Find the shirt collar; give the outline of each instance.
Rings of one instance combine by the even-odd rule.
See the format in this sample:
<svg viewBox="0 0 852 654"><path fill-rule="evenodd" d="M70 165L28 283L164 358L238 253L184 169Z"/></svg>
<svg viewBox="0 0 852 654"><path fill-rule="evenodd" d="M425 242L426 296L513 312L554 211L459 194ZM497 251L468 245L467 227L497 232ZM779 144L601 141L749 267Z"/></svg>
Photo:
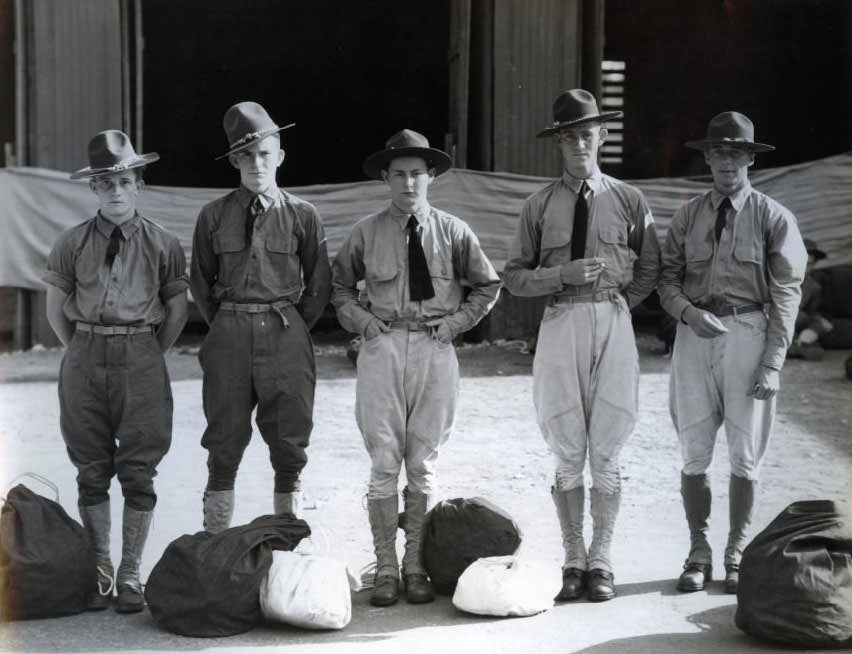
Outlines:
<svg viewBox="0 0 852 654"><path fill-rule="evenodd" d="M390 216L399 222L401 228L406 229L409 217L409 216L414 215L417 220L419 225L423 225L431 213L431 206L427 203L417 209L413 212L403 212L391 203L389 210Z"/></svg>
<svg viewBox="0 0 852 654"><path fill-rule="evenodd" d="M269 187L265 192L255 194L245 187L241 185L238 190L237 197L240 204L244 209L247 209L252 199L256 196L259 198L264 211L274 204L278 195L278 188L274 185Z"/></svg>
<svg viewBox="0 0 852 654"><path fill-rule="evenodd" d="M747 197L751 193L752 187L747 180L743 187L733 194L729 196L722 194L714 187L711 190L711 203L714 210L718 211L719 207L725 198L729 198L732 206L737 212L741 210Z"/></svg>
<svg viewBox="0 0 852 654"><path fill-rule="evenodd" d="M578 194L584 181L594 194L600 191L602 180L602 172L597 168L590 177L585 179L580 179L572 176L567 171L563 171L562 178L562 183L568 187L572 191L576 194Z"/></svg>
<svg viewBox="0 0 852 654"><path fill-rule="evenodd" d="M140 218L138 213L134 213L133 217L118 226L125 240L128 240L139 227ZM111 222L98 212L95 221L96 229L106 238L110 238L113 231L117 225Z"/></svg>

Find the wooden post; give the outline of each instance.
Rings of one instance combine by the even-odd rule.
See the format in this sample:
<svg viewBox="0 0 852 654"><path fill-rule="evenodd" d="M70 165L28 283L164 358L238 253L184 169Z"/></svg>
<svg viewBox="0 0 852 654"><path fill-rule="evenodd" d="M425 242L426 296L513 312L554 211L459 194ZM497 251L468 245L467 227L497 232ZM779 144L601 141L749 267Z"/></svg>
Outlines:
<svg viewBox="0 0 852 654"><path fill-rule="evenodd" d="M450 126L449 143L453 148L453 166L459 168L467 168L468 119L469 103L470 46L471 0L458 0L450 4L450 40L448 59L450 70L450 105L449 110Z"/></svg>
<svg viewBox="0 0 852 654"><path fill-rule="evenodd" d="M22 350L28 350L32 346L31 313L31 292L23 288L17 288L16 293L15 319L13 330L13 349L17 351Z"/></svg>
<svg viewBox="0 0 852 654"><path fill-rule="evenodd" d="M582 0L581 35L581 87L595 95L599 102L602 94L602 84L601 65L603 58L604 30L604 0Z"/></svg>

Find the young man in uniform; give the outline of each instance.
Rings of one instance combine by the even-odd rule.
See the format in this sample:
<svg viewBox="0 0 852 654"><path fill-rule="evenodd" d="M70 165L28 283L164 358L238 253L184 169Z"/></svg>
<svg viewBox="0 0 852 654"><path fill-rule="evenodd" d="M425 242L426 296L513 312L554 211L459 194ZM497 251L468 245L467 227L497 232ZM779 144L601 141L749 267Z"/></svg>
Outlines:
<svg viewBox="0 0 852 654"><path fill-rule="evenodd" d="M751 187L747 174L757 152L773 150L772 146L755 142L753 122L739 112L723 112L710 120L705 139L686 143L687 147L701 150L713 176L713 188L682 206L673 216L663 252L659 292L664 309L679 322L671 365L670 408L682 452L681 493L690 535L691 547L676 587L683 591L700 591L712 577L712 552L707 537L712 495L707 472L711 464L717 430L724 424L730 460L729 503L729 533L724 556L726 592L736 593L740 560L753 510L755 489L760 465L767 448L774 418L780 373L793 333L808 256L793 215L784 207Z"/></svg>
<svg viewBox="0 0 852 654"><path fill-rule="evenodd" d="M203 405L208 424L201 442L208 451L208 480L203 500L204 528L215 534L230 526L234 508L234 489L237 470L252 434L251 413L257 407L256 423L269 449L274 474L273 511L301 516L300 474L307 461L306 449L311 435L315 380L315 363L309 330L321 316L330 296L330 268L323 225L314 206L277 187L276 174L286 155L280 146L280 131L292 126L279 127L257 102L241 102L229 108L224 117L224 129L230 148L224 156L240 174L240 187L202 208L195 228L191 266L191 293L210 328L199 355L203 370Z"/></svg>
<svg viewBox="0 0 852 654"><path fill-rule="evenodd" d="M451 433L455 415L459 376L453 338L476 325L490 310L498 297L500 281L471 229L459 219L429 205L428 190L435 178L451 166L449 155L430 146L425 136L407 129L390 137L384 149L366 158L363 168L368 177L385 181L391 194L388 208L358 221L334 260L334 302L342 327L365 338L357 359L356 418L372 463L367 499L369 519L377 558L377 570L371 602L379 607L393 604L398 600L399 568L395 546L398 523L398 477L404 463L407 483L403 493L406 542L402 568L407 600L412 603L432 602L433 593L420 557L424 517L436 498L435 468L439 450ZM364 280L364 290L359 292L358 283ZM465 298L463 284L471 288Z"/></svg>
<svg viewBox="0 0 852 654"><path fill-rule="evenodd" d="M170 447L173 404L170 383L163 355L180 333L187 318L186 289L188 285L184 253L177 239L136 212L137 195L143 186L142 173L145 165L160 159L156 153L137 155L125 133L112 129L95 135L89 143L89 166L73 173L72 179L86 178L99 203L98 215L62 233L49 256L47 266L47 318L66 349L61 365L59 387L61 431L71 460L78 470L78 508L96 555L98 587L89 608L104 609L111 601L114 586L118 592L115 609L120 612L137 612L145 606L138 569L157 498L153 483L157 466ZM115 580L110 554L110 482L117 475L123 492L122 556Z"/></svg>
<svg viewBox="0 0 852 654"><path fill-rule="evenodd" d="M564 550L563 585L557 600L571 600L587 594L591 601L607 601L616 595L610 548L621 496L618 456L636 421L639 367L630 311L654 289L659 271L659 246L650 210L640 190L600 172L597 152L608 134L603 121L620 116L620 112L599 113L594 96L581 88L562 92L553 105L554 123L536 136L556 136L564 166L562 176L531 196L525 203L502 278L508 290L519 297L549 296L538 335L533 371L533 392L540 430L555 458L556 470L552 495L562 532ZM583 535L584 507L584 467L588 457L593 485L589 495L594 534L587 552Z"/></svg>

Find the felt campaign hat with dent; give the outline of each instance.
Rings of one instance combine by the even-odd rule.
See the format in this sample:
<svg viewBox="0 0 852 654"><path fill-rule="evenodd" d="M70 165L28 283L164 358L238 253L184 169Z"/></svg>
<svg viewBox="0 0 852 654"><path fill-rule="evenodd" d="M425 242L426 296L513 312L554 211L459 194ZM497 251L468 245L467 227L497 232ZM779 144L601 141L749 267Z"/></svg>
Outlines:
<svg viewBox="0 0 852 654"><path fill-rule="evenodd" d="M593 121L600 122L619 117L623 114L619 111L599 112L596 100L593 94L583 89L574 89L565 91L558 96L553 105L554 123L540 132L535 136L542 137L555 135L562 129Z"/></svg>
<svg viewBox="0 0 852 654"><path fill-rule="evenodd" d="M260 104L250 101L244 101L231 106L225 113L223 120L223 125L229 145L229 151L215 159L218 160L244 149L261 140L271 135L294 126L295 122L280 127L273 121L266 111Z"/></svg>
<svg viewBox="0 0 852 654"><path fill-rule="evenodd" d="M88 144L88 151L89 165L72 173L70 179L79 179L112 173L143 166L156 161L160 158L157 153L137 154L134 149L128 136L119 130L106 130L95 135Z"/></svg>
<svg viewBox="0 0 852 654"><path fill-rule="evenodd" d="M709 120L705 139L686 142L685 146L695 149L704 150L714 145L735 145L756 152L764 152L774 150L774 146L754 141L754 127L752 121L743 114L733 111L729 111L718 114Z"/></svg>
<svg viewBox="0 0 852 654"><path fill-rule="evenodd" d="M363 164L363 169L366 175L373 179L381 179L381 171L387 168L390 161L395 158L410 156L423 158L429 167L435 169L435 176L440 175L451 167L452 159L448 154L438 149L430 147L427 138L414 130L403 129L392 136L388 139L383 150L374 153L367 157Z"/></svg>

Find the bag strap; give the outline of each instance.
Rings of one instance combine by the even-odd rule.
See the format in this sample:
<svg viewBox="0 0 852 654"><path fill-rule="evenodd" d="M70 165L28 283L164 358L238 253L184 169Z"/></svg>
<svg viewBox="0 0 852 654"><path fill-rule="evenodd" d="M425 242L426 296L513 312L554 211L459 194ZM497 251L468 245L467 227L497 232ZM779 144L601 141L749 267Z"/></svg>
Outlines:
<svg viewBox="0 0 852 654"><path fill-rule="evenodd" d="M2 498L5 503L9 491L15 483L24 478L29 477L44 484L52 490L55 497L54 499L58 504L59 500L59 491L57 486L47 478L36 473L30 472L25 472L12 479L8 484L6 489Z"/></svg>
<svg viewBox="0 0 852 654"><path fill-rule="evenodd" d="M335 535L330 529L321 526L311 528L311 534L301 540L293 550L299 553L326 556L330 555L332 551L332 539L336 540Z"/></svg>

